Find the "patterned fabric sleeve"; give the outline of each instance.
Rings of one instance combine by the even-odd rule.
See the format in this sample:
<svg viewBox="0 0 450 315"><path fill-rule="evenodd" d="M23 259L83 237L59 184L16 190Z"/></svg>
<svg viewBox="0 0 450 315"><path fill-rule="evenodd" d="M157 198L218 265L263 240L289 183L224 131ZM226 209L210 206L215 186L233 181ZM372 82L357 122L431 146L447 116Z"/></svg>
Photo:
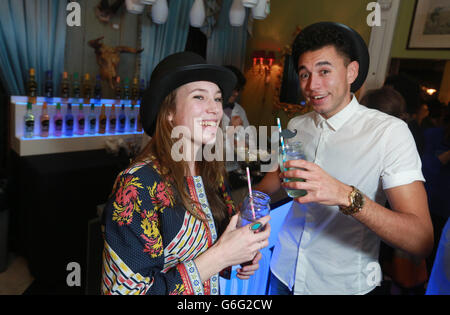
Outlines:
<svg viewBox="0 0 450 315"><path fill-rule="evenodd" d="M166 209L174 206L173 193L170 186L163 182L156 173L145 167L135 172L128 170L119 175L111 196L105 208L104 218L105 228L105 242L103 256L102 294L146 294L157 295L202 294L202 286L198 272L193 261L185 261L168 270L164 270L164 255L163 240L160 229L161 223L161 217Z"/></svg>

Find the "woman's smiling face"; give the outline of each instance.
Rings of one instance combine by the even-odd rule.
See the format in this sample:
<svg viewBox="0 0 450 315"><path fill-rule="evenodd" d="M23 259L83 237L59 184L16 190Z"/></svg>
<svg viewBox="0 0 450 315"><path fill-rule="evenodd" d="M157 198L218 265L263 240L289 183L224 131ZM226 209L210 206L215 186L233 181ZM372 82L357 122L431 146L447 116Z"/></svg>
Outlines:
<svg viewBox="0 0 450 315"><path fill-rule="evenodd" d="M169 116L169 120L172 121L173 127L180 126L187 127L190 132L191 140L196 144L200 145L215 142L217 131L223 114L222 101L222 94L220 89L215 83L207 81L196 81L185 84L177 89L176 98L176 110L175 114Z"/></svg>

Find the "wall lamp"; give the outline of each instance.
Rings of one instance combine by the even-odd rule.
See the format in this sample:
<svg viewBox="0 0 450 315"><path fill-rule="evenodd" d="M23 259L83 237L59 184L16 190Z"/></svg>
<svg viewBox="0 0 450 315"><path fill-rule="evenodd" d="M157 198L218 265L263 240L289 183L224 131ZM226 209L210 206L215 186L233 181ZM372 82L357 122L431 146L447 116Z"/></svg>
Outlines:
<svg viewBox="0 0 450 315"><path fill-rule="evenodd" d="M268 84L270 80L270 77L271 69L275 61L275 52L271 51L257 50L252 53L252 57L253 64L252 68L253 74L263 76L265 80L265 83Z"/></svg>
<svg viewBox="0 0 450 315"><path fill-rule="evenodd" d="M253 65L254 67L259 66L266 66L271 67L273 64L275 60L275 54L272 50L267 52L263 50L257 50L259 51L254 51L252 55Z"/></svg>

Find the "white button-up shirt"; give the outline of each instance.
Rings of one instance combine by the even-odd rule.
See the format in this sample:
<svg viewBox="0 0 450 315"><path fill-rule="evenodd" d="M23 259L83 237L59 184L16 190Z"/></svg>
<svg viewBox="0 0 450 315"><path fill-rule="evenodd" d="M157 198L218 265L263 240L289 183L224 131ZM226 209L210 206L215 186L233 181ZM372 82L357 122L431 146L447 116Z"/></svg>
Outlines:
<svg viewBox="0 0 450 315"><path fill-rule="evenodd" d="M289 129L298 131L296 137L289 142L299 141L303 144L307 159L315 163L333 177L346 184L355 186L369 198L384 206L386 202L385 189L424 180L421 170L421 163L414 140L405 122L392 116L361 106L354 96L352 101L342 110L327 120L314 111L294 118L288 124ZM381 269L378 261L380 241L379 237L364 225L352 217L341 214L337 206L327 206L316 203L300 204L294 201L279 234L278 242L275 247L271 264L271 270L277 278L297 294L364 294L370 292L381 281Z"/></svg>

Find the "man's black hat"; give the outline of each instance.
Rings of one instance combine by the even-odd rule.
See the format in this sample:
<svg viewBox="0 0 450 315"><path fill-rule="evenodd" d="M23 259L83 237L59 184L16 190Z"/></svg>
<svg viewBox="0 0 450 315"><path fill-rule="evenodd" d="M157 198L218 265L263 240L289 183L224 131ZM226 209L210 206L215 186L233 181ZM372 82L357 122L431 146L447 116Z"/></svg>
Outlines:
<svg viewBox="0 0 450 315"><path fill-rule="evenodd" d="M351 92L356 92L362 87L367 77L369 68L370 60L368 48L365 42L358 32L346 25L334 22L320 22L318 23L312 24L303 29L296 37L292 46L292 54L295 72L298 72L298 62L300 55L305 51L300 43L302 38L309 37L308 35L315 37L318 34L323 34L327 32L331 32L335 34L342 34L343 41L344 41L350 45L350 56L351 61L357 61L359 64L359 71L358 76L351 86ZM320 42L322 39L318 37L317 42Z"/></svg>

